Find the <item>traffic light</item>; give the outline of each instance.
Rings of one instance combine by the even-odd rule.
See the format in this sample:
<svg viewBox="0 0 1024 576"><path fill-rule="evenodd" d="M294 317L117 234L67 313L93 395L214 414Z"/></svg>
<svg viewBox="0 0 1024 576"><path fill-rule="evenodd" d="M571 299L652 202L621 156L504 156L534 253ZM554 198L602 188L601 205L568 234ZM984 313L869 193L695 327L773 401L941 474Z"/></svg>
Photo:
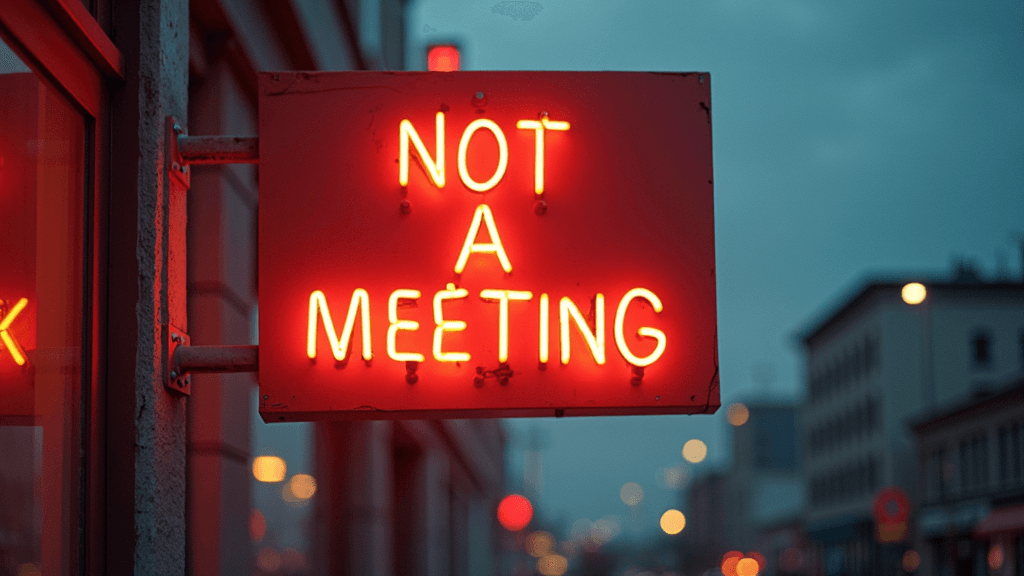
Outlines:
<svg viewBox="0 0 1024 576"><path fill-rule="evenodd" d="M460 70L460 56L458 46L451 44L444 44L440 45L432 45L427 48L428 71L448 72Z"/></svg>

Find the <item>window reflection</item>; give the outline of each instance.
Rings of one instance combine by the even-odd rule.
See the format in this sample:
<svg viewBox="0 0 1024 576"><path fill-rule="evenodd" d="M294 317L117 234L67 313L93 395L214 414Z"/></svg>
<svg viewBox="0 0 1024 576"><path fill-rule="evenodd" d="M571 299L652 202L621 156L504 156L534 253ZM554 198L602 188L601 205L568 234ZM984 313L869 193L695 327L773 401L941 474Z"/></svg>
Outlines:
<svg viewBox="0 0 1024 576"><path fill-rule="evenodd" d="M85 119L47 83L41 81L7 46L0 42L0 464L0 574L74 573L81 535L77 527L80 504L81 388L80 370L82 322L83 219Z"/></svg>

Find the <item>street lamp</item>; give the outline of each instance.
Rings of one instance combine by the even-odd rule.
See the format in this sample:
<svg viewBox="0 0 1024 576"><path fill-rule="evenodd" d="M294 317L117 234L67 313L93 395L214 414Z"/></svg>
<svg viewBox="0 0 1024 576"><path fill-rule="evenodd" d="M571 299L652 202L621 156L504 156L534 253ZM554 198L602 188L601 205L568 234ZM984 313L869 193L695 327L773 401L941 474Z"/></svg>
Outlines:
<svg viewBox="0 0 1024 576"><path fill-rule="evenodd" d="M925 286L917 282L912 282L905 285L902 289L901 295L904 302L910 305L917 305L921 303L926 299L927 293Z"/></svg>

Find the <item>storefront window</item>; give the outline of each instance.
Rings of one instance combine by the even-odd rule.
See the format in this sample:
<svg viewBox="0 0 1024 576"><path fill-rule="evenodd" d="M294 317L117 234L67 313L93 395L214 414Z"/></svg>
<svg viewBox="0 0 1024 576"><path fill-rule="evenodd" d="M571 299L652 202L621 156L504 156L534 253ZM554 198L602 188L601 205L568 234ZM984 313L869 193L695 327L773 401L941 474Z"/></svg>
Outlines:
<svg viewBox="0 0 1024 576"><path fill-rule="evenodd" d="M0 574L61 574L75 572L81 548L80 511L82 499L81 353L83 305L83 211L86 128L83 116L46 82L41 80L19 57L0 41Z"/></svg>

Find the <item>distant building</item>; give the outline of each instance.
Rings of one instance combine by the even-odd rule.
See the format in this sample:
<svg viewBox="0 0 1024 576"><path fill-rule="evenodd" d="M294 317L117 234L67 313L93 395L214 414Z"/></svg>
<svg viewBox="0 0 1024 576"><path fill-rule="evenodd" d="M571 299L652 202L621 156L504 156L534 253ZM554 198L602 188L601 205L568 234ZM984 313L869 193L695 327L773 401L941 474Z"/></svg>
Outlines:
<svg viewBox="0 0 1024 576"><path fill-rule="evenodd" d="M883 487L898 486L908 493L912 503L917 503L916 454L908 422L970 397L977 390L987 390L1021 372L1024 359L1024 285L1011 283L981 283L971 274L962 274L956 282L925 282L926 296L915 306L900 297L906 282L878 281L866 283L803 333L801 338L807 352L808 394L803 411L804 469L810 500L805 519L823 574L873 575L897 572L904 544L879 545L871 512L873 499Z"/></svg>
<svg viewBox="0 0 1024 576"><path fill-rule="evenodd" d="M1018 575L1024 573L1024 426L1024 378L1018 378L1001 392L981 396L919 421L912 426L919 448L921 510L917 516L915 546L922 560L922 573L942 576L964 574Z"/></svg>

